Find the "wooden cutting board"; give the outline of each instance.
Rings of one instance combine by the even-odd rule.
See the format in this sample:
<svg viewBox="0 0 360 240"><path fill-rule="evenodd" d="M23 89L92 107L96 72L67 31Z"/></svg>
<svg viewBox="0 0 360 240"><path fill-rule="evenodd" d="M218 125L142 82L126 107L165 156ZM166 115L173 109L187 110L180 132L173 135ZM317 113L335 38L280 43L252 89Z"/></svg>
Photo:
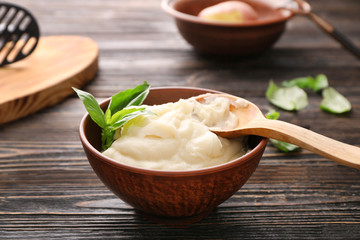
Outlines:
<svg viewBox="0 0 360 240"><path fill-rule="evenodd" d="M79 36L48 36L46 37L41 37L37 47L33 53L23 60L0 68L0 124L6 123L28 115L48 106L54 105L74 92L71 87L81 88L95 77L98 70L98 48L96 43L92 40L88 38Z"/></svg>

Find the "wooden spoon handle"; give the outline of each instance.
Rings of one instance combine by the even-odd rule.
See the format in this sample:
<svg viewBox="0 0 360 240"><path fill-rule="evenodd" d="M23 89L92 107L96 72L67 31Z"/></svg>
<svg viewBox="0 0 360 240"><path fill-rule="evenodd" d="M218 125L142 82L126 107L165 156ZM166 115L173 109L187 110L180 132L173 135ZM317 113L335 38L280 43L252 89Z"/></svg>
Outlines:
<svg viewBox="0 0 360 240"><path fill-rule="evenodd" d="M250 122L246 125L245 130L240 131L244 134L257 135L274 139L294 144L298 146L313 152L344 165L355 168L360 169L360 148L334 140L304 128L292 124L277 120L259 119Z"/></svg>

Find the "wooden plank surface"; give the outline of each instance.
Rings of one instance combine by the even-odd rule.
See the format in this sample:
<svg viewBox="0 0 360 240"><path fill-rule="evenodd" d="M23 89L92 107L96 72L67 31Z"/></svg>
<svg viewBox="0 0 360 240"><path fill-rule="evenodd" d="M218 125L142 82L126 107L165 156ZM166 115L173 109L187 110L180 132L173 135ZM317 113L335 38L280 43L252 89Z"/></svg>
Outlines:
<svg viewBox="0 0 360 240"><path fill-rule="evenodd" d="M77 131L80 120L85 111L80 101L74 95L64 101L23 119L0 126L0 239L98 239L102 238L163 239L360 239L360 172L333 162L306 151L289 154L281 154L269 144L257 170L243 188L231 198L222 204L207 218L184 229L169 228L149 221L113 195L98 179L88 163L79 141ZM269 80L281 81L292 78L323 73L327 75L331 85L347 97L353 105L352 112L338 116L322 112L318 107L321 99L317 94L309 93L310 106L297 113L281 112L281 119L305 127L322 134L353 145L360 146L360 61L344 50L310 21L304 17L297 16L288 23L287 30L274 48L259 58L231 60L212 58L204 58L195 54L179 35L172 20L160 8L160 0L102 0L15 0L14 2L28 8L38 19L43 35L80 35L92 38L99 45L99 74L85 89L101 100L121 90L132 87L146 80L153 86L195 86L225 91L246 98L260 106L264 112L272 107L264 97ZM316 12L329 21L360 46L360 2L356 0L311 0L311 4Z"/></svg>

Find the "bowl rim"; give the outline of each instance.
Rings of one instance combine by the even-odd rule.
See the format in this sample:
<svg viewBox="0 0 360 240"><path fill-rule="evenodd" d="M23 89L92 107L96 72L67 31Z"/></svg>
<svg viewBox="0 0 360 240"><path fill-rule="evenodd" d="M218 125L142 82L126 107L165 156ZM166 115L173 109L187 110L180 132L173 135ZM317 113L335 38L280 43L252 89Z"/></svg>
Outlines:
<svg viewBox="0 0 360 240"><path fill-rule="evenodd" d="M280 11L288 13L282 17L272 19L256 21L257 22L250 21L242 23L230 23L213 20L204 20L196 16L188 14L178 11L173 8L171 3L173 3L181 0L162 0L161 4L161 8L170 15L176 18L177 19L181 19L181 20L199 24L207 25L211 26L234 27L254 27L268 25L272 24L286 21L294 16L294 12L289 10L283 9L279 9ZM265 2L262 3L266 4Z"/></svg>
<svg viewBox="0 0 360 240"><path fill-rule="evenodd" d="M263 137L259 143L252 149L242 156L236 159L229 161L225 163L209 167L199 169L187 170L162 170L150 169L139 167L134 166L127 164L121 162L111 158L104 155L93 146L88 140L85 133L85 125L88 121L92 121L87 111L83 116L80 122L79 129L79 136L83 147L90 151L98 159L117 168L124 169L131 172L155 176L177 177L188 176L194 176L205 175L226 170L235 167L240 164L244 163L251 160L260 151L266 147L268 140L267 138ZM210 89L193 87L151 87L149 91L153 90L157 91L166 89L167 90L190 90L211 91L215 91ZM108 98L99 103L102 105L107 103L105 102L109 102L111 98Z"/></svg>

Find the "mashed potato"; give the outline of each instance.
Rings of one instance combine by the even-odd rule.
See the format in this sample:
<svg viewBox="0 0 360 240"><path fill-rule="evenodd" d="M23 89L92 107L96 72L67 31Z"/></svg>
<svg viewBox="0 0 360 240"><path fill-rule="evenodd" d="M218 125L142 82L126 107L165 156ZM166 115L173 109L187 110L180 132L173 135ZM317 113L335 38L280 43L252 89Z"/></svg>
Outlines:
<svg viewBox="0 0 360 240"><path fill-rule="evenodd" d="M237 125L238 120L229 110L229 100L225 98L214 98L208 97L208 100L201 104L192 98L188 99L182 99L174 103L169 103L161 105L150 106L146 107L156 115L145 115L139 116L125 124L123 128L116 134L117 139L103 154L111 158L126 164L149 169L166 170L186 170L199 169L228 162L239 157L247 152L245 138L231 140L219 137L215 134L209 131L209 127L231 128Z"/></svg>

